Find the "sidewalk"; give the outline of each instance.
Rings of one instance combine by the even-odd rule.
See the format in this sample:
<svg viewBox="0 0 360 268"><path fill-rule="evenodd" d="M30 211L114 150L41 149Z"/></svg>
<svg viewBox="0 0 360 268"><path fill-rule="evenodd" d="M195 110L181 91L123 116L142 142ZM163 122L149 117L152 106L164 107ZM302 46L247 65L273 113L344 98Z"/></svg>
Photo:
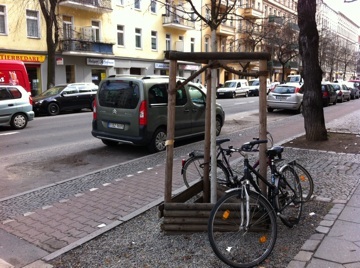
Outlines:
<svg viewBox="0 0 360 268"><path fill-rule="evenodd" d="M114 178L113 182L79 193L74 196L29 212L17 217L0 222L0 268L21 267L33 268L52 267L47 262L127 221L162 202L163 198L164 180L159 178L163 177L165 162L163 164L137 171L136 173ZM333 200L334 206L318 228L316 233L303 245L302 249L289 264L288 268L307 267L360 267L360 186L356 188L349 200ZM173 170L173 190L182 191L184 186L180 173L182 156L174 159ZM237 142L242 143L252 138L252 133L244 132ZM357 118L350 124L359 126L360 122Z"/></svg>

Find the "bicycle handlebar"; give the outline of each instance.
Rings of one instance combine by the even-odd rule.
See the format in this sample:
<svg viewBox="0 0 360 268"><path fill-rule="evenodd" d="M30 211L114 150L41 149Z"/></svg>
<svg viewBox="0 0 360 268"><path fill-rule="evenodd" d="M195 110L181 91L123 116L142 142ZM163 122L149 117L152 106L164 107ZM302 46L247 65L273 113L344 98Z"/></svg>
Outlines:
<svg viewBox="0 0 360 268"><path fill-rule="evenodd" d="M240 150L243 151L249 152L254 151L253 148L254 146L259 144L266 143L269 141L267 140L254 140L249 142L248 142L242 145Z"/></svg>

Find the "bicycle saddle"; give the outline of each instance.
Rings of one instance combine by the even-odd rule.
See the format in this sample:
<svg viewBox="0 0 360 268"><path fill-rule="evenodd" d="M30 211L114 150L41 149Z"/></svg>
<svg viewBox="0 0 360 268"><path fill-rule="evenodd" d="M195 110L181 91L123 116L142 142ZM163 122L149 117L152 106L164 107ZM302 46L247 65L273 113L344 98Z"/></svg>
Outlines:
<svg viewBox="0 0 360 268"><path fill-rule="evenodd" d="M223 138L225 139L216 139L216 144L217 146L225 142L227 142L231 140L227 138Z"/></svg>
<svg viewBox="0 0 360 268"><path fill-rule="evenodd" d="M278 156L279 159L281 159L281 154L284 150L284 147L280 146L275 146L271 148L266 151L267 156L273 158L277 156Z"/></svg>

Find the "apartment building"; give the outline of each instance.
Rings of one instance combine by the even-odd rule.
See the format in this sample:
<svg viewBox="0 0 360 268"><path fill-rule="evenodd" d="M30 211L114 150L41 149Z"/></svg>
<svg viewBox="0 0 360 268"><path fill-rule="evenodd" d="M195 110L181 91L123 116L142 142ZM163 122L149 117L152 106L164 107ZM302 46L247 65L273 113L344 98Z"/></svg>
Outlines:
<svg viewBox="0 0 360 268"><path fill-rule="evenodd" d="M93 82L97 84L108 75L119 74L137 74L144 75L153 74L166 75L169 71L169 64L164 58L164 50L175 50L189 52L201 52L201 31L189 13L190 8L182 1L173 1L161 5L158 1L102 0L66 0L59 3L56 11L59 24L59 42L56 57L56 77L55 84L75 82ZM36 0L20 0L16 3L12 0L0 0L0 59L18 59L24 62L29 73L32 89L35 95L46 90L47 78L47 53L45 23L40 7ZM178 75L187 77L199 69L201 65L190 62L178 62ZM201 0L198 4L200 10Z"/></svg>

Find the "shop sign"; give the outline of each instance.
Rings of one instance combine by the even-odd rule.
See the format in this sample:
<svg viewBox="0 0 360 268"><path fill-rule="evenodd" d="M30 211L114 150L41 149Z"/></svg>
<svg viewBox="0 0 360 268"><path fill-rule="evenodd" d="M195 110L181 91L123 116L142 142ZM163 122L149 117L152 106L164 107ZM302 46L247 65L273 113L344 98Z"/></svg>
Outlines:
<svg viewBox="0 0 360 268"><path fill-rule="evenodd" d="M155 69L169 69L169 64L167 63L155 63Z"/></svg>
<svg viewBox="0 0 360 268"><path fill-rule="evenodd" d="M22 61L26 63L41 63L45 61L45 56L43 55L39 55L21 54L4 53L0 53L0 60L18 60Z"/></svg>
<svg viewBox="0 0 360 268"><path fill-rule="evenodd" d="M179 69L184 70L190 70L197 71L199 68L199 66L195 65L179 65Z"/></svg>
<svg viewBox="0 0 360 268"><path fill-rule="evenodd" d="M115 60L111 59L107 59L91 58L87 58L87 65L91 65L106 66L115 66Z"/></svg>

